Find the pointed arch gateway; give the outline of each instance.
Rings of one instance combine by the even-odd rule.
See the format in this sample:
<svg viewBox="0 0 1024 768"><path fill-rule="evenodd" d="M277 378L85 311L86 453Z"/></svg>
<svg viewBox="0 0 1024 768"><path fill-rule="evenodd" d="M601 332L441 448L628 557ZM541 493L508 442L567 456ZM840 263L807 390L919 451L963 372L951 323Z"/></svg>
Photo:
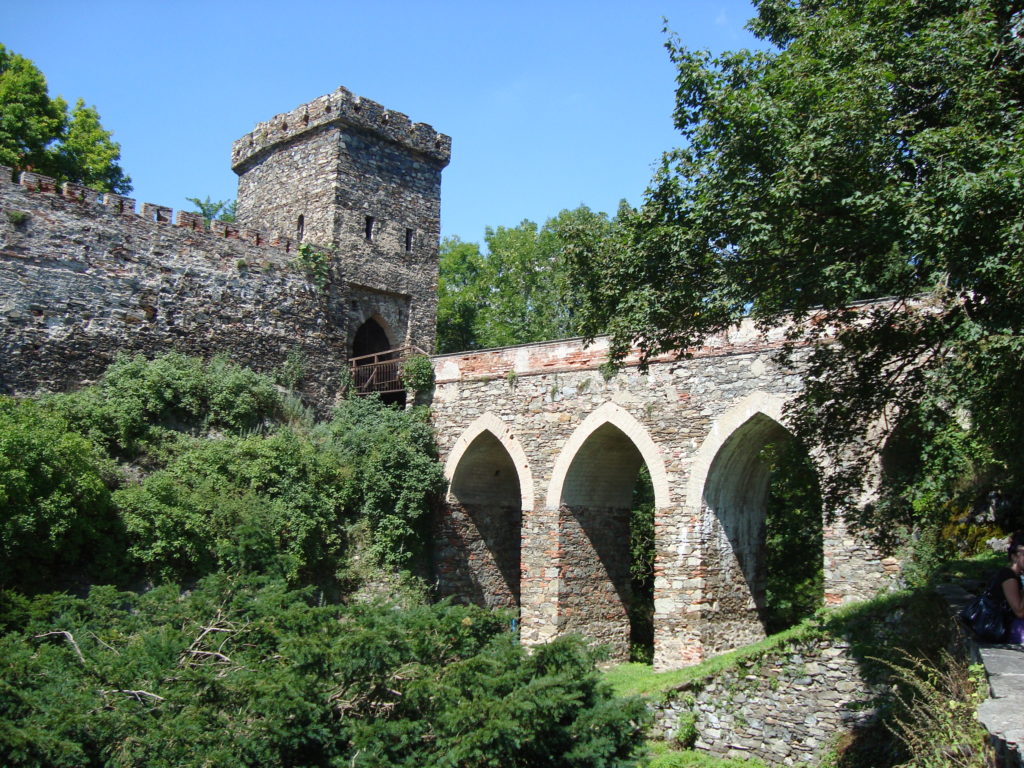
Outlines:
<svg viewBox="0 0 1024 768"><path fill-rule="evenodd" d="M557 515L559 571L557 622L559 632L578 632L610 646L614 657L627 658L631 637L635 637L639 617L631 570L630 528L634 489L642 466L647 465L653 488L656 509L665 509L672 504L663 455L642 424L622 407L609 401L593 411L575 430L555 461L546 507ZM653 605L643 610L649 623Z"/></svg>
<svg viewBox="0 0 1024 768"><path fill-rule="evenodd" d="M687 490L686 510L699 527L691 541L700 546L704 572L702 596L702 646L705 654L724 650L763 638L767 578L766 521L773 467L765 459L766 446L788 446L796 440L783 423L784 397L755 391L714 421L704 442L693 458ZM820 506L815 530L806 531L809 552L815 551L811 541L819 541L816 557L820 561Z"/></svg>
<svg viewBox="0 0 1024 768"><path fill-rule="evenodd" d="M388 351L395 346L385 324L379 316L372 316L365 319L356 330L352 339L352 351L350 357L356 358Z"/></svg>
<svg viewBox="0 0 1024 768"><path fill-rule="evenodd" d="M449 490L444 508L438 520L435 540L440 549L435 560L439 563L438 592L466 601L491 607L518 608L520 600L520 568L523 513L532 509L533 481L526 455L515 435L498 416L488 413L475 420L455 443L445 464L445 475L449 482Z"/></svg>

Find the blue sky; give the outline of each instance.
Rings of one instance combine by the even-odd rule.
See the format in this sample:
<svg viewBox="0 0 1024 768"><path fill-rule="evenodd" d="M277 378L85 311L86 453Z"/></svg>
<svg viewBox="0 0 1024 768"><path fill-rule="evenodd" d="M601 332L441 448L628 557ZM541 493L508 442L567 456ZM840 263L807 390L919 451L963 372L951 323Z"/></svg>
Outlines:
<svg viewBox="0 0 1024 768"><path fill-rule="evenodd" d="M36 62L47 77L51 93L95 105L122 148L122 161L139 200L188 209L187 197L234 198L237 179L229 167L230 144L258 123L342 86L453 136L453 158L442 178L442 234L480 242L486 226L513 226L527 218L538 222L581 203L612 214L621 197L638 204L660 153L679 142L671 123L675 74L663 46L662 17L688 46L721 51L756 44L743 25L754 12L747 0L592 2L447 2L306 2L130 2L36 0L4 3L0 10L0 43Z"/></svg>

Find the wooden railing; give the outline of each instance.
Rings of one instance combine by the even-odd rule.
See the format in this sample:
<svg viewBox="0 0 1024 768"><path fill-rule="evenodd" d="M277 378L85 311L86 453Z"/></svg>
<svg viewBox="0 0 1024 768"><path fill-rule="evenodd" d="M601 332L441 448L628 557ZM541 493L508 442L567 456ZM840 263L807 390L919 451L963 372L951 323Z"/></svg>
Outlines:
<svg viewBox="0 0 1024 768"><path fill-rule="evenodd" d="M350 372L357 394L366 395L374 393L385 394L405 391L405 387L401 379L401 366L410 356L426 354L416 346L410 345L361 356L350 358L349 363Z"/></svg>

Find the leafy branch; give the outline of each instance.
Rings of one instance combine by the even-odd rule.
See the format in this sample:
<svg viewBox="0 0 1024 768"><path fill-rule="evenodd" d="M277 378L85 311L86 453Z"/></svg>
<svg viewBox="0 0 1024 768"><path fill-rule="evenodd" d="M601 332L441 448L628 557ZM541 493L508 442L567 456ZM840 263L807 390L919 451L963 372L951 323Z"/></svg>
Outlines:
<svg viewBox="0 0 1024 768"><path fill-rule="evenodd" d="M306 243L302 243L298 245L297 254L292 263L295 268L305 273L318 288L325 291L330 277L330 255L328 249Z"/></svg>

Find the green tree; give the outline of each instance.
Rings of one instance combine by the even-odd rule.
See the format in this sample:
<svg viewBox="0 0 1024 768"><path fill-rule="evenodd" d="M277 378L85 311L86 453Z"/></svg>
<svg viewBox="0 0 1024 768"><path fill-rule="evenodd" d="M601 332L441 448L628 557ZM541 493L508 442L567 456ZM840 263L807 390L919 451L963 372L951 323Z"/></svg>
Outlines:
<svg viewBox="0 0 1024 768"><path fill-rule="evenodd" d="M48 167L49 158L46 150L64 132L66 125L66 103L61 99L50 99L45 78L40 70L28 59L10 51L0 43L0 164L19 169Z"/></svg>
<svg viewBox="0 0 1024 768"><path fill-rule="evenodd" d="M147 476L142 483L116 491L114 497L130 539L129 553L154 576L187 581L213 571L265 573L296 583L330 586L345 556L344 518L346 501L352 496L349 480L351 470L303 434L284 427L271 434L197 441L163 468Z"/></svg>
<svg viewBox="0 0 1024 768"><path fill-rule="evenodd" d="M687 349L748 315L765 327L791 318L801 339L835 333L836 343L817 346L809 357L805 389L796 407L797 429L805 444L826 446L826 457L847 471L830 473L823 489L830 510L855 498L880 439L872 429L881 414L919 415L920 451L953 428L975 445L971 473L995 489L1019 486L1024 433L1023 340L1024 216L1024 18L1019 4L984 0L864 2L760 0L751 28L769 49L712 55L669 41L668 48L678 70L675 119L685 146L666 155L640 207L609 240L595 243L577 236L567 249L570 282L578 288L577 316L586 335L611 331L618 360L633 343L646 355ZM902 524L927 516L916 490L903 487ZM927 481L953 491L960 478L946 474ZM857 300L887 296L886 302L851 307Z"/></svg>
<svg viewBox="0 0 1024 768"><path fill-rule="evenodd" d="M80 98L69 115L66 101L59 97L51 99L45 77L29 59L11 52L0 44L0 163L22 170L32 170L52 176L61 181L77 182L102 191L126 193L131 191L131 181L119 165L120 145L112 140L112 133L102 128L96 107L87 107Z"/></svg>
<svg viewBox="0 0 1024 768"><path fill-rule="evenodd" d="M236 220L236 200L226 200L214 201L208 196L202 200L192 197L185 199L194 205L197 212L201 213L208 224L213 220L232 222Z"/></svg>
<svg viewBox="0 0 1024 768"><path fill-rule="evenodd" d="M437 320L437 349L440 354L481 348L476 333L477 318L484 291L482 275L486 266L478 244L463 242L456 237L443 239L440 246L439 264Z"/></svg>
<svg viewBox="0 0 1024 768"><path fill-rule="evenodd" d="M86 106L82 99L78 99L70 115L64 135L55 148L52 164L54 174L59 178L77 182L93 188L123 194L131 192L131 180L119 165L120 155L120 145L112 140L112 132L102 128L96 108Z"/></svg>
<svg viewBox="0 0 1024 768"><path fill-rule="evenodd" d="M578 330L567 288L563 254L566 231L581 231L598 240L606 238L615 226L606 214L593 212L584 205L572 210L564 210L541 226L527 219L515 227L487 228L485 232L486 256L475 243L464 243L455 238L442 243L439 280L438 347L443 352L503 346L562 338L576 334Z"/></svg>

